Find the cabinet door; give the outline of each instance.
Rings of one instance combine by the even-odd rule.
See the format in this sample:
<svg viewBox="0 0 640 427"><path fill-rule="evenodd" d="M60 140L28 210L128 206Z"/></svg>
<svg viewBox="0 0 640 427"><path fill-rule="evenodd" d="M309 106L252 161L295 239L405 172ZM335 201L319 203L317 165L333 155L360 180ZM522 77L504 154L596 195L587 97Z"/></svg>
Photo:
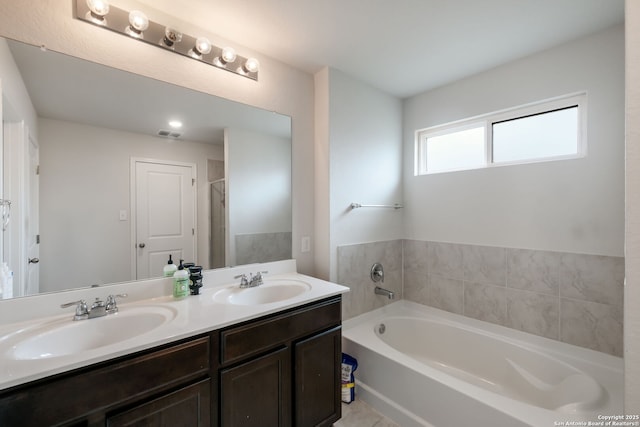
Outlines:
<svg viewBox="0 0 640 427"><path fill-rule="evenodd" d="M220 404L221 427L288 427L291 423L291 397L290 352L289 348L284 348L234 367L222 370L220 380L221 385Z"/></svg>
<svg viewBox="0 0 640 427"><path fill-rule="evenodd" d="M210 380L207 379L133 408L125 412L107 418L107 427L143 426L166 427L201 427L210 426Z"/></svg>
<svg viewBox="0 0 640 427"><path fill-rule="evenodd" d="M341 414L340 389L341 351L341 328L339 327L330 330L297 343L294 349L295 364L294 379L294 418L296 427L319 426L329 426L340 418Z"/></svg>

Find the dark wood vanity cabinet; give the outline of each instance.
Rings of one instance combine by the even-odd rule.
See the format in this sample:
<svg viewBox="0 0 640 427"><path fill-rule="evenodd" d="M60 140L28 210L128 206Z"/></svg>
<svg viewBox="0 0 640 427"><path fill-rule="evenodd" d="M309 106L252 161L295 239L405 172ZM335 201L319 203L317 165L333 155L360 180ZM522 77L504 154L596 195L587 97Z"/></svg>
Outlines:
<svg viewBox="0 0 640 427"><path fill-rule="evenodd" d="M212 418L217 416L217 387L216 378L217 358L213 349L217 348L217 334L202 336L73 371L0 392L0 426L35 426L115 426L138 425L145 419L152 422L143 425L166 426L209 426ZM187 410L189 422L175 424L172 417Z"/></svg>
<svg viewBox="0 0 640 427"><path fill-rule="evenodd" d="M341 316L341 297L337 296L220 330L142 352L11 388L0 392L0 427L52 426L94 427L155 426L291 427L329 426L340 418Z"/></svg>
<svg viewBox="0 0 640 427"><path fill-rule="evenodd" d="M297 427L330 426L341 417L340 390L341 344L341 311L340 296L255 321L222 330L220 334L220 427Z"/></svg>

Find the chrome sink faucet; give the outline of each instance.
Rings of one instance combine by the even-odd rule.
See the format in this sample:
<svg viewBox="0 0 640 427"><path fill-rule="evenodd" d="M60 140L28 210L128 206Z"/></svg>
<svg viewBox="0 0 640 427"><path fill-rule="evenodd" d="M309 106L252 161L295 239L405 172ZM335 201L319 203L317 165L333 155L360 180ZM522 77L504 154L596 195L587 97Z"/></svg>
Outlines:
<svg viewBox="0 0 640 427"><path fill-rule="evenodd" d="M90 308L85 300L75 301L63 304L59 307L64 308L76 305L76 311L73 319L74 321L90 319L98 317L102 317L108 314L114 314L118 312L118 308L116 302L116 298L122 298L127 297L127 294L119 294L115 295L109 295L105 301L100 300L97 296Z"/></svg>
<svg viewBox="0 0 640 427"><path fill-rule="evenodd" d="M241 274L233 277L236 279L241 279L240 283L239 288L246 288L255 287L259 286L263 284L263 279L262 275L268 273L268 271L260 271L254 275L251 273L249 273L250 278L247 278L246 274Z"/></svg>

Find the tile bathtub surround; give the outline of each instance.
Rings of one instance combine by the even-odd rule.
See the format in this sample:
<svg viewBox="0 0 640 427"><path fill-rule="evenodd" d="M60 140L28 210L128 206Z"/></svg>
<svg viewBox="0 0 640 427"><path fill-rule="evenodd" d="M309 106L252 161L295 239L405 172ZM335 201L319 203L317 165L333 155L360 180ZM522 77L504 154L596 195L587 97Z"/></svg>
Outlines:
<svg viewBox="0 0 640 427"><path fill-rule="evenodd" d="M338 261L337 282L349 287L351 291L343 296L343 319L347 319L383 306L402 298L403 264L403 244L402 240L377 242L342 246L338 247ZM384 269L384 283L374 283L369 276L372 265L376 262L380 262ZM395 298L390 300L384 296L373 294L376 285L394 292ZM417 251L417 257L421 257Z"/></svg>
<svg viewBox="0 0 640 427"><path fill-rule="evenodd" d="M381 286L394 292L397 300L402 298L462 315L619 356L622 355L622 314L624 270L624 258L592 255L411 240L395 240L338 247L338 283L350 287L352 291L343 298L343 317L348 319L394 301L372 293L375 285L368 277L373 262L381 262L385 269L385 283Z"/></svg>
<svg viewBox="0 0 640 427"><path fill-rule="evenodd" d="M404 298L420 303L470 317L619 356L622 356L622 308L624 269L624 258L568 253L408 240L403 242L404 260Z"/></svg>

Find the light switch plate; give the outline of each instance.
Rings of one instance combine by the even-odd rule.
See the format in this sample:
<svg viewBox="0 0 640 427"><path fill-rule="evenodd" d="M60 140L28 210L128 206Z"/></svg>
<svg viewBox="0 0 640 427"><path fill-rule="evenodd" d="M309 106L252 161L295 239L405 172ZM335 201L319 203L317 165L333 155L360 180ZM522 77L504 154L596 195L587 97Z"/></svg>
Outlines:
<svg viewBox="0 0 640 427"><path fill-rule="evenodd" d="M311 248L311 244L310 237L308 236L303 236L301 240L301 252L304 253L310 252Z"/></svg>

